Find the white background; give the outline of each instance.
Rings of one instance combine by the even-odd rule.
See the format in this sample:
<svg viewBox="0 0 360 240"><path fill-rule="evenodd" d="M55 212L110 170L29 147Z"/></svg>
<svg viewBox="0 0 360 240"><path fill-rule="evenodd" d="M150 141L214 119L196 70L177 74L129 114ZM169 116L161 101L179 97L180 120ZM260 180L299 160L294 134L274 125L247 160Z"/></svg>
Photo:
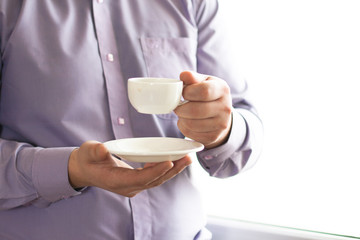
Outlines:
<svg viewBox="0 0 360 240"><path fill-rule="evenodd" d="M265 143L263 153L257 164L251 169L235 177L223 180L211 179L201 172L197 174L209 214L219 216L323 232L360 237L360 0L246 0L220 0L229 20L228 27L232 29L240 58L239 64L248 81L253 103L257 108L264 123L265 133Z"/></svg>

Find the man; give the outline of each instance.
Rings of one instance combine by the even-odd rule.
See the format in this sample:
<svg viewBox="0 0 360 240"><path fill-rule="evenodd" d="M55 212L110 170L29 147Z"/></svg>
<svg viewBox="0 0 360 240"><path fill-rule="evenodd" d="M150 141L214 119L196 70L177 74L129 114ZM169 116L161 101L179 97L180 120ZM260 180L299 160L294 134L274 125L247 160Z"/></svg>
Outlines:
<svg viewBox="0 0 360 240"><path fill-rule="evenodd" d="M186 167L192 162L189 156L177 161L143 165L119 160L112 157L102 143L111 139L154 136L188 137L204 144L206 148L197 154L199 162L210 175L217 177L231 177L252 164L258 156L261 136L261 124L250 104L245 100L246 82L238 75L236 63L232 61L224 33L218 17L218 2L214 0L129 1L107 0L52 0L42 1L20 0L1 0L0 6L1 85L0 114L1 135L0 146L0 239L157 239L211 239L205 228L206 221L198 192L191 182L191 169ZM181 72L180 78L185 84L183 95L189 102L177 108L174 113L162 115L150 115L137 113L129 103L126 91L127 78L144 76L177 78Z"/></svg>

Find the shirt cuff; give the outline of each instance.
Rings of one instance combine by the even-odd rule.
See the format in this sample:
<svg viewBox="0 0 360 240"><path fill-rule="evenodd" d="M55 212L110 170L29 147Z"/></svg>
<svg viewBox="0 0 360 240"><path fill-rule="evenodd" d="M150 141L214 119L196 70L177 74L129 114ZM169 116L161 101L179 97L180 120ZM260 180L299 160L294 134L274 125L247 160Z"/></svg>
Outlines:
<svg viewBox="0 0 360 240"><path fill-rule="evenodd" d="M39 196L43 199L49 202L54 202L58 200L63 199L80 194L81 193L73 189L69 182L68 173L68 160L70 155L74 148L72 147L65 147L63 148L43 148L29 149L24 149L20 154L26 154L26 157L32 158L33 163L32 168L32 178L34 186Z"/></svg>
<svg viewBox="0 0 360 240"><path fill-rule="evenodd" d="M204 167L209 170L211 175L213 175L212 172L217 170L218 166L224 162L225 160L229 159L234 152L239 151L246 141L247 132L247 128L246 123L243 117L235 109L232 114L232 126L229 137L226 143L214 148L210 149L206 149L202 151L197 153L198 158L203 166Z"/></svg>

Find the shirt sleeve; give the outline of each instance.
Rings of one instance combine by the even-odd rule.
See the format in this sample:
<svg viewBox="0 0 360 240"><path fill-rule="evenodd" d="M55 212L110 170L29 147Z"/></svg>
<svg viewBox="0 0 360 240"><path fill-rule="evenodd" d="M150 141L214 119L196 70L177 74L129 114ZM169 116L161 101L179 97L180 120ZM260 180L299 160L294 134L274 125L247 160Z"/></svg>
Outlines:
<svg viewBox="0 0 360 240"><path fill-rule="evenodd" d="M198 1L195 0L194 10L198 33L197 68L198 72L219 77L227 82L231 90L233 107L232 126L230 135L228 141L224 144L215 148L202 151L197 154L201 164L210 175L222 178L232 176L250 167L255 163L259 156L262 148L263 128L262 123L254 107L250 102L248 85L240 70L242 68L238 64L238 56L236 52L232 50L232 46L230 30L226 28L226 23L219 4L218 0Z"/></svg>
<svg viewBox="0 0 360 240"><path fill-rule="evenodd" d="M45 207L58 200L80 194L80 192L75 191L71 186L68 179L68 159L71 153L74 148L70 147L58 148L46 148L34 147L28 144L0 139L1 160L0 171L0 184L1 188L0 195L0 210L10 209L24 205L32 204L39 207Z"/></svg>

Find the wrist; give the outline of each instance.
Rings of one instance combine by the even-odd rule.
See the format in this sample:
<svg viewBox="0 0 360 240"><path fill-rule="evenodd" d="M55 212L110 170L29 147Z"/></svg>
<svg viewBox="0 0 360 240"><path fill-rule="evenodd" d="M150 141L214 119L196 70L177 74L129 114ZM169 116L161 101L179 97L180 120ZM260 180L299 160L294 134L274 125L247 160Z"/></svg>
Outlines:
<svg viewBox="0 0 360 240"><path fill-rule="evenodd" d="M86 186L86 184L84 184L80 177L80 171L78 159L78 154L79 148L75 148L71 153L69 157L68 166L68 172L69 182L71 186L75 189L78 189L82 188Z"/></svg>

